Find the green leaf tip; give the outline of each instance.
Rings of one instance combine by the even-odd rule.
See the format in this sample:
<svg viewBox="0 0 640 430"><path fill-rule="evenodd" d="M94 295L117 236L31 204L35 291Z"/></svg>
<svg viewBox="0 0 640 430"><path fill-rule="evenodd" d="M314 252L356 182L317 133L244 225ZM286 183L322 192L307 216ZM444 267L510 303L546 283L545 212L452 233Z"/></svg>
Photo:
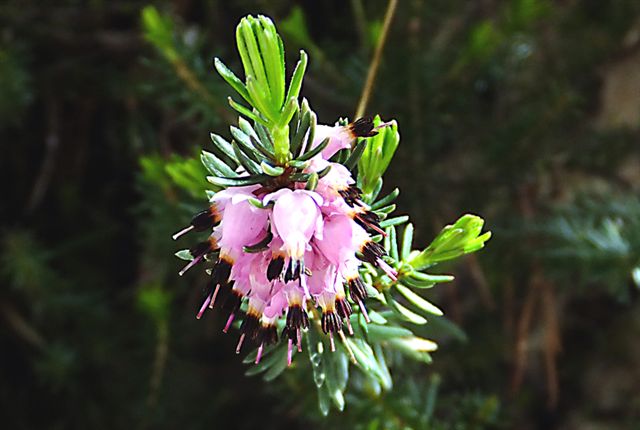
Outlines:
<svg viewBox="0 0 640 430"><path fill-rule="evenodd" d="M358 185L363 192L366 199L373 199L380 182L399 144L400 138L395 119L384 123L377 115L374 119L374 126L378 133L372 137L366 138L366 146L364 147L357 163L358 169Z"/></svg>
<svg viewBox="0 0 640 430"><path fill-rule="evenodd" d="M491 238L491 232L486 232L481 234L484 224L484 220L480 217L475 215L467 214L460 218L452 225L445 226L428 247L423 251L413 256L409 262L414 269L421 270L431 266L437 263L453 259L465 254L471 253L483 248L485 243Z"/></svg>
<svg viewBox="0 0 640 430"><path fill-rule="evenodd" d="M214 58L213 64L219 74L242 98L249 106L229 98L229 105L243 116L265 127L272 141L274 159L279 166L286 166L290 159L289 123L300 109L298 100L308 61L307 53L300 50L300 56L287 87L285 60L283 43L271 19L263 15L254 16L248 15L241 19L236 29L236 42L245 75L244 82L237 76L218 58Z"/></svg>

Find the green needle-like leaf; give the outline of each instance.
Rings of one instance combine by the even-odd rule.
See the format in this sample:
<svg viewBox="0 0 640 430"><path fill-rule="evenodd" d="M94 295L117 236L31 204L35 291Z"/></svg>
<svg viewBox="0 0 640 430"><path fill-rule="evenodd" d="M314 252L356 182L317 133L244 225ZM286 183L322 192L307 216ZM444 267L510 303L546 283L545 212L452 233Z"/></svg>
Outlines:
<svg viewBox="0 0 640 430"><path fill-rule="evenodd" d="M262 170L259 164L254 161L248 156L246 154L239 146L235 140L232 143L234 153L242 166L243 166L248 173L253 174L261 174Z"/></svg>
<svg viewBox="0 0 640 430"><path fill-rule="evenodd" d="M259 16L257 21L252 24L254 33L257 37L259 47L263 62L272 100L273 106L282 106L284 99L284 82L285 78L284 71L284 65L281 60L277 38L280 37L274 32L270 31L273 27L271 20L263 16Z"/></svg>
<svg viewBox="0 0 640 430"><path fill-rule="evenodd" d="M279 176L283 174L285 169L283 167L277 166L272 166L263 161L260 165L261 168L264 173L270 176L275 177Z"/></svg>
<svg viewBox="0 0 640 430"><path fill-rule="evenodd" d="M400 225L406 223L409 219L409 217L405 215L397 217L396 217L384 220L385 221L380 222L380 226L383 228L387 228L385 227Z"/></svg>
<svg viewBox="0 0 640 430"><path fill-rule="evenodd" d="M211 139L218 149L224 154L231 158L235 161L237 161L233 154L233 148L230 142L218 135L213 133L210 134Z"/></svg>
<svg viewBox="0 0 640 430"><path fill-rule="evenodd" d="M406 225L403 235L402 243L401 258L404 261L408 259L410 254L413 240L413 234L414 230L413 225L410 223Z"/></svg>
<svg viewBox="0 0 640 430"><path fill-rule="evenodd" d="M316 387L320 388L324 383L326 376L322 365L324 346L317 330L311 328L305 337L307 344L308 354L313 373L313 376Z"/></svg>
<svg viewBox="0 0 640 430"><path fill-rule="evenodd" d="M258 164L262 161L263 155L259 151L255 149L250 137L237 127L231 126L230 129L231 133L235 140L235 143L239 145L242 149L246 156L250 158L254 162ZM241 161L240 159L237 161Z"/></svg>
<svg viewBox="0 0 640 430"><path fill-rule="evenodd" d="M245 373L245 375L250 376L264 372L265 372L264 379L268 381L276 378L286 367L287 362L286 361L287 348L283 345L275 348L271 351L267 357L263 357L260 363L248 369ZM282 364L282 363L284 363L284 368Z"/></svg>
<svg viewBox="0 0 640 430"><path fill-rule="evenodd" d="M245 176L233 178L226 177L208 176L207 179L212 184L224 187L245 186L250 185L254 185L265 181L270 176L264 175L253 175L249 176Z"/></svg>
<svg viewBox="0 0 640 430"><path fill-rule="evenodd" d="M252 111L248 108L236 102L230 97L228 97L228 102L231 107L239 113L263 125L268 126L268 124L266 120L260 117L260 115Z"/></svg>
<svg viewBox="0 0 640 430"><path fill-rule="evenodd" d="M274 110L273 106L269 102L268 95L265 88L263 88L254 76L247 76L246 81L246 87L253 101L253 105L261 114L267 118L270 125L278 122L279 116L279 111Z"/></svg>
<svg viewBox="0 0 640 430"><path fill-rule="evenodd" d="M318 182L318 178L319 180L318 174L314 171L309 177L306 184L305 189L312 191L316 189Z"/></svg>
<svg viewBox="0 0 640 430"><path fill-rule="evenodd" d="M452 259L465 254L477 251L483 247L485 242L491 237L490 231L480 235L484 222L483 218L473 215L464 215L453 224L445 227L425 250L411 258L410 264L416 269L419 270L426 268L436 263Z"/></svg>
<svg viewBox="0 0 640 430"><path fill-rule="evenodd" d="M378 344L373 346L374 350L375 357L378 363L378 366L380 370L381 382L382 385L385 390L389 390L392 388L393 384L392 378L387 364L384 355L381 345Z"/></svg>
<svg viewBox="0 0 640 430"><path fill-rule="evenodd" d="M214 175L219 176L233 178L238 176L236 172L228 166L221 160L213 154L206 151L202 151L201 158L202 163L208 171Z"/></svg>
<svg viewBox="0 0 640 430"><path fill-rule="evenodd" d="M372 210L375 210L385 206L393 202L398 197L400 192L398 188L395 188L394 190L384 197L372 204L371 207Z"/></svg>
<svg viewBox="0 0 640 430"><path fill-rule="evenodd" d="M421 281L428 282L438 283L443 282L448 282L453 281L454 277L450 275L435 275L423 273L421 272L413 271L408 275L411 277Z"/></svg>
<svg viewBox="0 0 640 430"><path fill-rule="evenodd" d="M299 156L299 151L302 146L303 141L308 132L310 126L311 120L311 114L307 111L302 114L300 122L296 125L296 129L291 140L291 144L290 149L295 156Z"/></svg>
<svg viewBox="0 0 640 430"><path fill-rule="evenodd" d="M398 261L399 259L398 247L396 230L394 226L391 226L386 229L387 236L385 238L385 248L389 253L390 257L394 260Z"/></svg>
<svg viewBox="0 0 640 430"><path fill-rule="evenodd" d="M305 161L309 160L322 152L328 145L330 141L330 137L327 137L318 145L297 158L298 161Z"/></svg>
<svg viewBox="0 0 640 430"><path fill-rule="evenodd" d="M308 57L305 51L301 50L300 53L300 59L297 64L294 70L289 86L285 100L293 98L297 99L299 95L302 84L303 78L307 67Z"/></svg>
<svg viewBox="0 0 640 430"><path fill-rule="evenodd" d="M357 164L365 148L367 143L365 139L361 139L355 146L347 159L344 163L345 167L349 169L349 170L353 170Z"/></svg>
<svg viewBox="0 0 640 430"><path fill-rule="evenodd" d="M261 55L256 38L254 24L256 18L248 16L243 18L238 26L237 40L239 45L243 45L244 50L248 59L242 58L244 64L247 60L251 66L251 73L246 73L248 77L254 77L256 81L265 92L265 100L270 102L271 96L262 55Z"/></svg>
<svg viewBox="0 0 640 430"><path fill-rule="evenodd" d="M318 388L319 402L319 408L323 416L327 416L329 412L330 408L330 404L331 400L327 387L323 385L323 386Z"/></svg>
<svg viewBox="0 0 640 430"><path fill-rule="evenodd" d="M290 98L287 102L283 107L278 123L282 126L286 125L290 122L298 108L298 102L296 98Z"/></svg>
<svg viewBox="0 0 640 430"><path fill-rule="evenodd" d="M395 211L396 207L396 205L394 204L390 204L392 205L385 206L375 210L373 211L377 213L378 214L383 215L387 215Z"/></svg>
<svg viewBox="0 0 640 430"><path fill-rule="evenodd" d="M275 351L273 355L277 356L275 363L268 369L264 375L263 379L268 382L273 380L279 376L287 367L287 357L286 359L287 352L287 348L283 346Z"/></svg>
<svg viewBox="0 0 640 430"><path fill-rule="evenodd" d="M412 331L402 327L398 326L389 325L369 324L368 327L367 339L372 343L376 343L385 341L395 337L405 337L414 335Z"/></svg>
<svg viewBox="0 0 640 430"><path fill-rule="evenodd" d="M418 361L429 363L433 362L429 353L429 352L437 350L437 344L429 340L414 336L410 338L396 338L389 340L389 346L390 346L398 350L404 354Z"/></svg>
<svg viewBox="0 0 640 430"><path fill-rule="evenodd" d="M264 124L259 123L255 125L254 129L259 137L260 144L272 155L274 151L274 145L273 138L268 130Z"/></svg>
<svg viewBox="0 0 640 430"><path fill-rule="evenodd" d="M392 299L389 303L391 307L397 314L399 316L403 319L414 324L421 325L427 323L426 319L420 315L410 310L403 305Z"/></svg>
<svg viewBox="0 0 640 430"><path fill-rule="evenodd" d="M342 411L344 408L344 397L336 371L336 363L337 357L343 356L345 354L339 348L338 350L324 354L322 363L326 376L325 383L327 391L337 408Z"/></svg>
<svg viewBox="0 0 640 430"><path fill-rule="evenodd" d="M397 131L397 125L395 121L391 121L385 126L380 128L377 135L368 139L367 145L362 154L358 163L358 184L366 197L373 198L377 184L386 170L398 146L400 137ZM383 123L377 115L374 119L374 125L379 126Z"/></svg>
<svg viewBox="0 0 640 430"><path fill-rule="evenodd" d="M435 315L442 316L443 312L437 307L431 303L421 297L408 288L400 284L396 284L396 288L406 299L417 307L424 311Z"/></svg>
<svg viewBox="0 0 640 430"><path fill-rule="evenodd" d="M243 82L229 69L226 66L221 60L216 57L214 60L214 66L220 75L241 97L250 104L252 104L251 98Z"/></svg>

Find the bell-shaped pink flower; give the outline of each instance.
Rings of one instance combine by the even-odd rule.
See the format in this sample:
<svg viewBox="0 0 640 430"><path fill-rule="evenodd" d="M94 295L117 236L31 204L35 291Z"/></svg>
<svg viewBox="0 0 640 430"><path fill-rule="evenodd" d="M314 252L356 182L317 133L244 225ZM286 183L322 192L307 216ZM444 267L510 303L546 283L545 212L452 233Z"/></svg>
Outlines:
<svg viewBox="0 0 640 430"><path fill-rule="evenodd" d="M319 206L323 200L321 196L313 191L282 189L266 197L265 203L275 199L275 204L271 213L272 230L283 242L283 249L289 257L295 260L299 260L303 257L308 244L314 233L322 235L322 220Z"/></svg>
<svg viewBox="0 0 640 430"><path fill-rule="evenodd" d="M377 134L377 130L374 126L371 118L361 118L356 121L346 126L336 125L332 126L317 124L312 147L317 146L327 138L330 139L328 145L321 152L323 158L327 160L331 158L335 153L342 149L350 148L357 137L370 137Z"/></svg>
<svg viewBox="0 0 640 430"><path fill-rule="evenodd" d="M236 195L226 204L223 217L219 227L221 230L221 237L219 244L221 248L221 256L228 256L233 260L239 256L244 246L252 245L259 237L264 235L267 225L269 214L266 210L257 208L248 202L249 196L243 195Z"/></svg>
<svg viewBox="0 0 640 430"><path fill-rule="evenodd" d="M330 162L318 155L311 160L306 170L307 173L320 172L329 167L328 172L318 180L318 183L315 191L324 197L325 205L333 203L339 198L341 201L346 192L348 195L355 182L352 177L350 171L342 164Z"/></svg>
<svg viewBox="0 0 640 430"><path fill-rule="evenodd" d="M317 124L315 132L313 146L314 147L318 145L328 137L330 140L327 146L322 150L321 154L324 159L327 160L333 156L337 152L341 149L350 148L354 138L350 133L347 127L341 126L332 126Z"/></svg>
<svg viewBox="0 0 640 430"><path fill-rule="evenodd" d="M331 265L338 266L350 256L351 256L358 250L362 239L358 236L359 239L355 244L353 238L355 229L362 230L356 233L367 235L362 228L355 224L352 219L344 215L338 214L325 218L323 238L314 242L318 249Z"/></svg>

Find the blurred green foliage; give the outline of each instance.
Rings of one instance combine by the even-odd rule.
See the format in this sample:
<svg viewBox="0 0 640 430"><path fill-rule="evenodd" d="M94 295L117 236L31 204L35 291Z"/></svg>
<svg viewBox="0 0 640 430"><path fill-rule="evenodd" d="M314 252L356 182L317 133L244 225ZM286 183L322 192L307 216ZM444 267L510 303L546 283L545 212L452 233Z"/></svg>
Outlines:
<svg viewBox="0 0 640 430"><path fill-rule="evenodd" d="M397 118L403 138L386 175L386 193L399 186L398 209L415 217L415 243L430 243L442 225L467 211L483 215L495 235L489 248L455 268L456 284L428 291L464 333L445 328L452 323L436 316L416 328L418 336L437 340L440 346L429 367L398 362L394 390L387 393L352 374L346 411L319 418L314 385L296 372L310 372L311 363L298 363L275 384L243 376L246 369L233 352L233 341L217 332L222 321L195 322L193 315L203 281L194 276L178 283L171 234L205 198L190 193L204 175L192 157L207 144L207 133L234 119L224 82L214 73L211 57L220 54L235 71L233 29L241 15L264 12L278 22L289 50L303 48L311 55L303 92L324 123L349 115L355 110L387 2L193 1L156 3L158 15L140 15L147 2L43 2L7 0L0 7L0 170L4 178L0 259L1 423L6 428L176 428L204 428L220 422L231 428L520 428L585 428L634 429L640 425L637 362L640 356L632 335L640 328L637 282L639 225L638 122L610 122L602 112L630 109L623 96L633 94L640 6L635 0L563 2L520 0L477 2L433 0L399 2L367 114ZM604 93L617 84L623 89L611 103ZM297 58L287 58L287 72Z"/></svg>

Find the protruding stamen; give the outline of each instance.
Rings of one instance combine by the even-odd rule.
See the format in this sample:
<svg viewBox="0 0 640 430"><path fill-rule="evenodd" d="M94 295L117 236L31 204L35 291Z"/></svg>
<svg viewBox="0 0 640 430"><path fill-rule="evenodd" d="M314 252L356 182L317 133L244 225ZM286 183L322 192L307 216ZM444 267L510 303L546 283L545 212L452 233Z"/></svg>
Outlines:
<svg viewBox="0 0 640 430"><path fill-rule="evenodd" d="M370 319L366 308L364 304L361 300L358 300L358 305L359 303L360 310L364 317L366 322L369 323L370 323Z"/></svg>
<svg viewBox="0 0 640 430"><path fill-rule="evenodd" d="M203 256L198 256L191 261L179 272L179 276L183 276L189 269L197 264L202 260Z"/></svg>
<svg viewBox="0 0 640 430"><path fill-rule="evenodd" d="M372 212L364 212L355 215L354 219L361 227L365 228L369 228L386 237L387 233L378 225L378 217Z"/></svg>
<svg viewBox="0 0 640 430"><path fill-rule="evenodd" d="M354 333L353 330L352 326L350 322L350 318L346 318L345 320L348 330L349 335L353 336Z"/></svg>
<svg viewBox="0 0 640 430"><path fill-rule="evenodd" d="M381 227L376 224L371 223L366 225L370 228L380 234L384 237L388 236L387 235L386 231L384 231Z"/></svg>
<svg viewBox="0 0 640 430"><path fill-rule="evenodd" d="M386 254L386 250L378 243L371 240L366 241L359 250L362 255L363 256L358 258L369 263L375 266L379 265L378 264L378 260Z"/></svg>
<svg viewBox="0 0 640 430"><path fill-rule="evenodd" d="M244 342L245 335L246 334L242 333L239 338L239 340L236 349L236 354L239 354L242 346L243 340Z"/></svg>
<svg viewBox="0 0 640 430"><path fill-rule="evenodd" d="M194 225L190 225L176 233L172 236L173 240L177 240L180 237L194 229Z"/></svg>
<svg viewBox="0 0 640 430"><path fill-rule="evenodd" d="M335 307L338 314L340 318L344 319L348 319L352 312L352 310L351 306L347 300L343 297L337 297L335 301Z"/></svg>
<svg viewBox="0 0 640 430"><path fill-rule="evenodd" d="M229 316L229 317L223 330L224 333L227 333L230 327L233 322L235 317L235 313L231 313Z"/></svg>
<svg viewBox="0 0 640 430"><path fill-rule="evenodd" d="M357 365L357 361L353 352L347 340L342 331L339 331L339 334L342 341L344 345L347 350L352 362Z"/></svg>
<svg viewBox="0 0 640 430"><path fill-rule="evenodd" d="M262 342L258 348L256 357L255 362L255 364L259 364L263 351L263 345Z"/></svg>
<svg viewBox="0 0 640 430"><path fill-rule="evenodd" d="M380 124L372 129L372 131L378 132L381 129L392 125L393 123L393 121L389 121Z"/></svg>
<svg viewBox="0 0 640 430"><path fill-rule="evenodd" d="M364 300L368 295L366 288L362 280L358 275L356 277L348 281L349 291L350 296L353 301L357 303Z"/></svg>
<svg viewBox="0 0 640 430"><path fill-rule="evenodd" d="M287 366L291 366L292 362L293 348L293 341L290 339L288 339L288 344L287 349L288 347L287 356Z"/></svg>
<svg viewBox="0 0 640 430"><path fill-rule="evenodd" d="M335 311L331 310L324 310L322 315L321 322L321 328L325 334L338 331L342 329L342 318L338 316Z"/></svg>
<svg viewBox="0 0 640 430"><path fill-rule="evenodd" d="M291 329L296 328L308 328L309 323L308 320L308 316L305 310L298 304L294 304L289 307L287 311L286 322L286 326Z"/></svg>
<svg viewBox="0 0 640 430"><path fill-rule="evenodd" d="M302 337L300 328L297 328L296 330L297 342L297 346L298 352L302 352L302 347L301 343Z"/></svg>
<svg viewBox="0 0 640 430"><path fill-rule="evenodd" d="M218 293L220 289L220 284L218 284L215 289L212 295L211 301L209 305L210 308L213 309Z"/></svg>
<svg viewBox="0 0 640 430"><path fill-rule="evenodd" d="M202 305L196 317L198 319L200 319L202 316L209 303L211 300L211 294L209 294Z"/></svg>
<svg viewBox="0 0 640 430"><path fill-rule="evenodd" d="M384 261L383 259L379 258L377 261L379 267L384 271L386 275L394 281L394 282L397 281L397 271Z"/></svg>
<svg viewBox="0 0 640 430"><path fill-rule="evenodd" d="M329 333L330 343L330 348L331 352L335 352L335 345L333 336L333 332L330 331Z"/></svg>

